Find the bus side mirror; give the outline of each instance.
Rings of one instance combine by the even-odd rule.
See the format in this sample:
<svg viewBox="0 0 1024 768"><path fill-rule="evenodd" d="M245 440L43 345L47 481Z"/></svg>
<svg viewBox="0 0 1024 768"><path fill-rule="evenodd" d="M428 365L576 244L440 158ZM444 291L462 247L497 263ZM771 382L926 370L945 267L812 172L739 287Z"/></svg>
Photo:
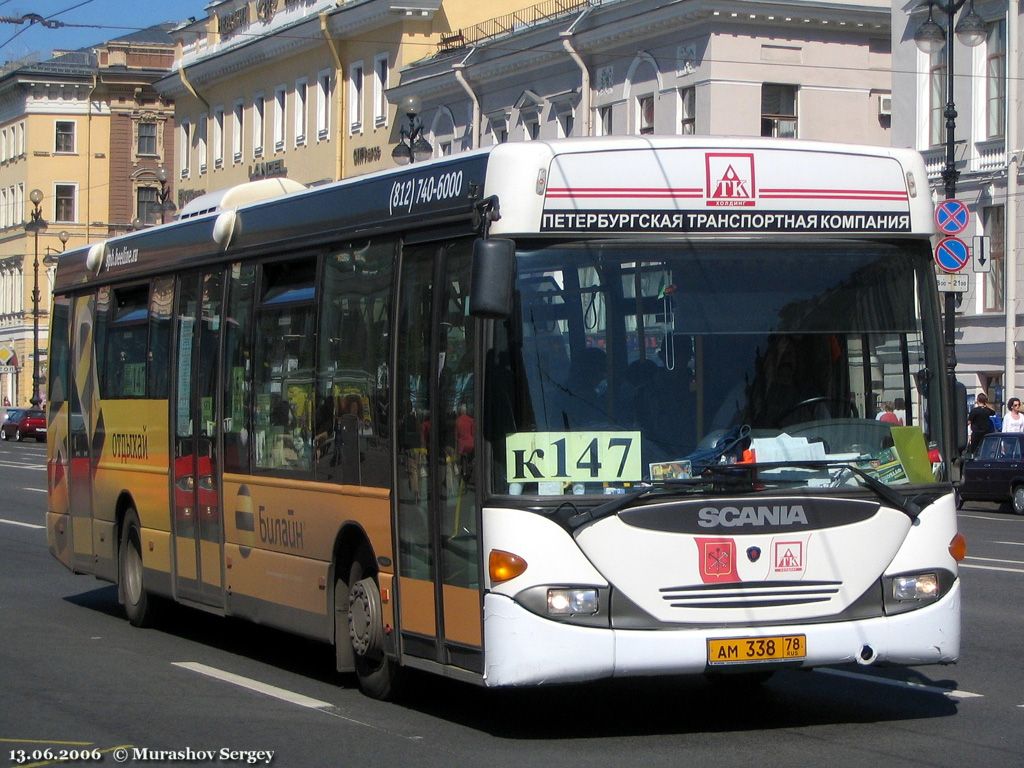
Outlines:
<svg viewBox="0 0 1024 768"><path fill-rule="evenodd" d="M960 382L955 382L955 400L957 407L954 415L955 423L956 445L958 453L962 453L966 448L968 444L967 411L964 405L967 401L967 390L965 385Z"/></svg>
<svg viewBox="0 0 1024 768"><path fill-rule="evenodd" d="M513 280L515 269L515 241L507 239L478 239L474 242L473 253L470 296L470 313L473 317L499 319L504 318L511 314Z"/></svg>

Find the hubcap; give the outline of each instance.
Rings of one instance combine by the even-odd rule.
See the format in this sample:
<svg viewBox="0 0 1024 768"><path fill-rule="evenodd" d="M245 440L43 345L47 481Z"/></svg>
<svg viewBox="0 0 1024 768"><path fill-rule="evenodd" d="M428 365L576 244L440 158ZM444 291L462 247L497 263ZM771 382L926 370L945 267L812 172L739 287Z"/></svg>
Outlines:
<svg viewBox="0 0 1024 768"><path fill-rule="evenodd" d="M375 659L380 657L382 649L381 615L379 593L372 578L368 578L359 581L351 587L349 597L349 631L353 649L358 656Z"/></svg>
<svg viewBox="0 0 1024 768"><path fill-rule="evenodd" d="M141 584L142 580L141 571L141 560L134 546L129 541L126 555L125 574L125 586L126 598L132 605L137 604L141 596Z"/></svg>

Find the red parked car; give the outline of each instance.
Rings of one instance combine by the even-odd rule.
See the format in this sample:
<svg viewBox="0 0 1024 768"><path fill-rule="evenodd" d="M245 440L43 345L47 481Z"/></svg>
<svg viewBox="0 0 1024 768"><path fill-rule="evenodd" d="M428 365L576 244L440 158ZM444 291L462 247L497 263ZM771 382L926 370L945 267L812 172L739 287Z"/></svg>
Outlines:
<svg viewBox="0 0 1024 768"><path fill-rule="evenodd" d="M0 440L15 440L20 441L26 438L33 437L39 442L46 441L47 426L45 414L42 410L32 409L8 408L6 418L0 426Z"/></svg>

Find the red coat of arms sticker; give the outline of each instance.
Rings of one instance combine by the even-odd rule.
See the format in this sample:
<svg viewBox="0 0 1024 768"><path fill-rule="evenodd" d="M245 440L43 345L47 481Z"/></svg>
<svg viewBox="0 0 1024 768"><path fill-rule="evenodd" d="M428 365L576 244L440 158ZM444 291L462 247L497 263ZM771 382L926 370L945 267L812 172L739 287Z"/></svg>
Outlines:
<svg viewBox="0 0 1024 768"><path fill-rule="evenodd" d="M704 583L738 582L739 578L736 566L736 545L734 540L729 538L696 538L698 553L699 572Z"/></svg>

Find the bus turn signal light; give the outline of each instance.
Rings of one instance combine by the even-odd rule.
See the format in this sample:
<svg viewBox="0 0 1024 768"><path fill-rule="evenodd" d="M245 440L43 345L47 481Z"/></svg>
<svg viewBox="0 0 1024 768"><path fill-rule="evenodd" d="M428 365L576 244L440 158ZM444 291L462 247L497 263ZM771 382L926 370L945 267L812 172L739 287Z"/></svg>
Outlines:
<svg viewBox="0 0 1024 768"><path fill-rule="evenodd" d="M951 555L958 563L965 559L967 552L967 545L966 540L963 534L958 532L951 540L948 548Z"/></svg>
<svg viewBox="0 0 1024 768"><path fill-rule="evenodd" d="M492 549L489 554L489 574L491 581L495 584L507 581L521 575L527 568L527 561L512 553L497 549Z"/></svg>

